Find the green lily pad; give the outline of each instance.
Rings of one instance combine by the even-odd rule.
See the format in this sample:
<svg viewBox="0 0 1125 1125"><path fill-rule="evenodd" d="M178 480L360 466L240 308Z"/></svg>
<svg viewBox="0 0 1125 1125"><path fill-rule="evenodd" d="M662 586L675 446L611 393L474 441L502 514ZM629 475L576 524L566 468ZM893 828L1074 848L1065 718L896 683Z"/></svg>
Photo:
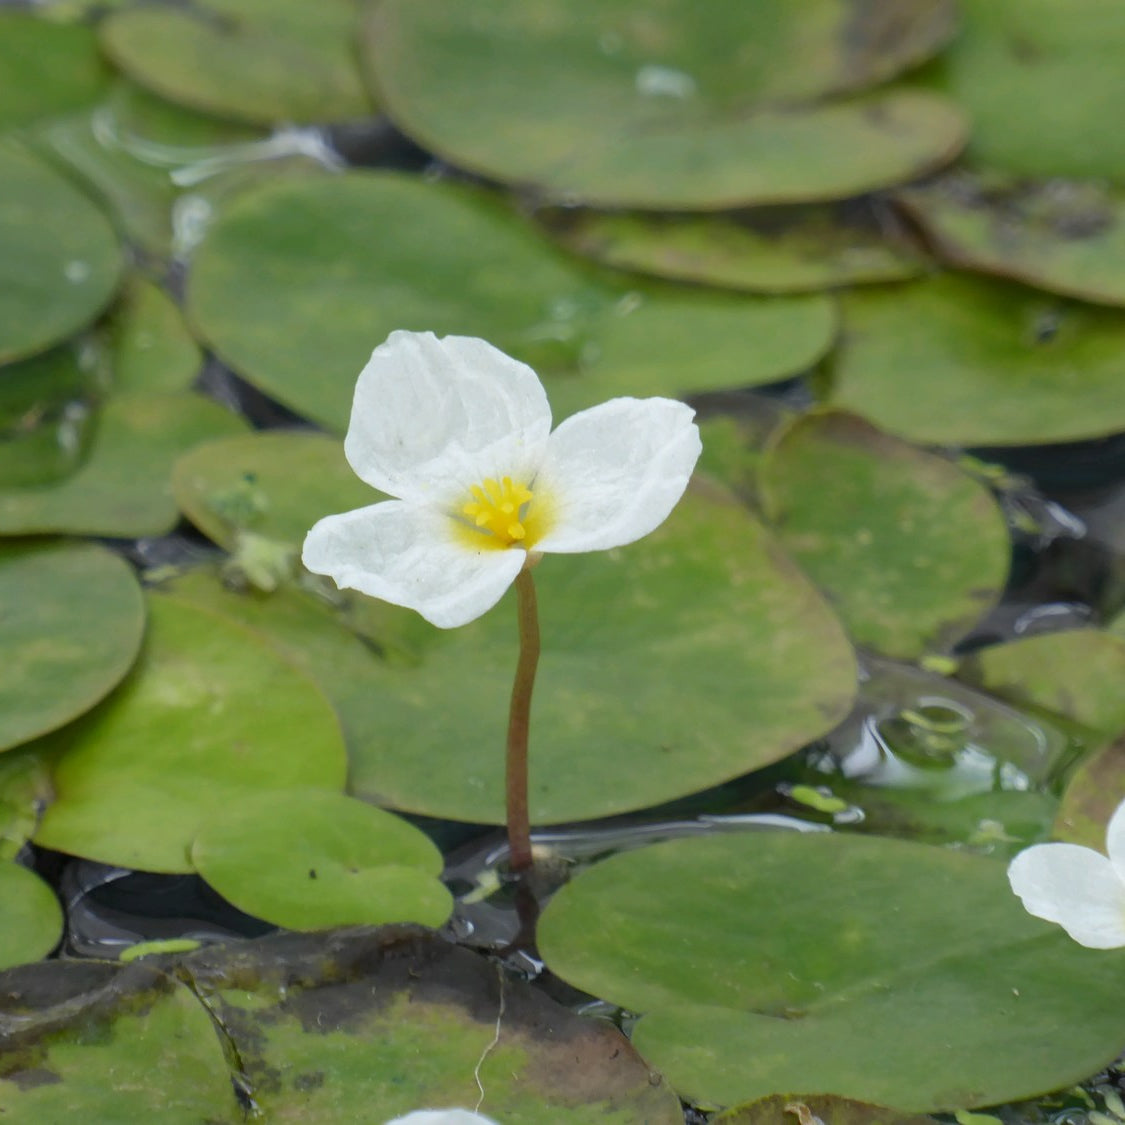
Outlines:
<svg viewBox="0 0 1125 1125"><path fill-rule="evenodd" d="M835 1125L934 1125L931 1118L843 1098L833 1095L776 1094L746 1105L732 1108L712 1119L715 1125L816 1125L817 1120Z"/></svg>
<svg viewBox="0 0 1125 1125"><path fill-rule="evenodd" d="M99 410L96 432L86 459L70 476L41 487L0 488L0 535L22 535L58 532L116 537L164 535L176 525L179 515L171 490L171 467L178 456L201 441L246 430L246 422L214 402L189 392L169 394L130 393L110 398Z"/></svg>
<svg viewBox="0 0 1125 1125"><path fill-rule="evenodd" d="M104 93L108 78L108 71L98 53L95 33L87 26L54 22L26 12L9 10L0 10L0 133L26 125L39 119L74 111L97 102Z"/></svg>
<svg viewBox="0 0 1125 1125"><path fill-rule="evenodd" d="M1091 627L1020 638L972 652L962 663L958 675L1017 705L1035 707L1070 719L1111 739L1125 730L1125 639Z"/></svg>
<svg viewBox="0 0 1125 1125"><path fill-rule="evenodd" d="M852 205L763 208L750 210L731 216L653 215L566 210L548 212L540 217L550 232L573 251L621 269L749 291L778 294L819 290L857 283L903 280L919 275L926 268L923 259L902 241L889 241L877 225L873 211Z"/></svg>
<svg viewBox="0 0 1125 1125"><path fill-rule="evenodd" d="M351 33L357 7L349 0L339 0L311 6L301 0L210 0L195 7L139 6L111 13L101 24L101 45L111 60L135 82L168 99L203 112L258 124L323 122L370 116L373 108L360 80L352 54Z"/></svg>
<svg viewBox="0 0 1125 1125"><path fill-rule="evenodd" d="M33 834L38 822L40 811L52 797L49 775L41 755L33 750L9 751L0 758L0 863L14 860Z"/></svg>
<svg viewBox="0 0 1125 1125"><path fill-rule="evenodd" d="M530 806L534 824L603 817L671 800L772 763L832 728L848 711L855 689L854 656L835 617L750 515L718 488L689 492L666 523L651 536L618 552L548 557L536 571L543 642L531 727ZM503 757L509 693L518 654L513 593L497 609L460 630L442 631L418 626L416 660L377 664L372 703L381 718L378 736L353 751L350 791L376 803L447 819L504 823Z"/></svg>
<svg viewBox="0 0 1125 1125"><path fill-rule="evenodd" d="M237 808L242 800L266 792L297 788L342 789L346 771L345 752L334 711L315 684L250 632L214 614L159 594L149 597L149 631L138 667L116 693L91 713L54 736L45 745L57 755L53 769L56 800L45 812L35 837L36 843L102 862L157 872L191 872L189 849L200 825L218 809Z"/></svg>
<svg viewBox="0 0 1125 1125"><path fill-rule="evenodd" d="M1096 750L1082 762L1072 775L1064 791L1054 826L1054 835L1059 839L1104 851L1106 838L1106 826L1125 793L1125 737L1119 737Z"/></svg>
<svg viewBox="0 0 1125 1125"><path fill-rule="evenodd" d="M250 433L203 443L181 457L173 471L173 490L183 512L199 530L228 551L236 550L240 532L249 530L260 537L299 549L311 524L327 512L361 507L385 497L358 479L344 457L341 441L312 431L274 431Z"/></svg>
<svg viewBox="0 0 1125 1125"><path fill-rule="evenodd" d="M144 629L145 612L142 594L131 569L123 559L93 544L20 544L0 545L0 652L5 674L0 679L0 750L21 744L64 725L99 702L127 673L138 653Z"/></svg>
<svg viewBox="0 0 1125 1125"><path fill-rule="evenodd" d="M203 354L189 331L177 306L163 290L145 279L133 278L112 318L113 381L114 391L181 391L189 388L203 365Z"/></svg>
<svg viewBox="0 0 1125 1125"><path fill-rule="evenodd" d="M92 408L102 388L104 357L87 336L50 350L0 367L0 493L9 488L53 484L76 470L86 455L94 427Z"/></svg>
<svg viewBox="0 0 1125 1125"><path fill-rule="evenodd" d="M841 198L912 178L953 158L964 141L964 123L952 104L916 91L886 91L857 101L823 103L822 98L872 86L933 53L951 32L950 9L945 3L896 3L860 8L833 0L815 0L799 9L781 4L723 6L701 21L694 5L673 0L642 10L626 0L508 0L473 9L451 0L420 4L390 0L371 7L361 33L361 54L379 101L402 131L455 164L501 181L536 185L552 198L610 207L709 210L741 205Z"/></svg>
<svg viewBox="0 0 1125 1125"><path fill-rule="evenodd" d="M813 1089L917 1112L987 1105L1038 1094L1079 1081L1116 1058L1125 1037L1125 1018L1117 994L1125 953L1084 950L1056 927L1028 916L1007 885L1005 863L897 840L823 833L756 832L681 839L617 855L587 870L558 892L539 923L539 946L550 968L572 984L642 1014L633 1036L639 1050L666 1074L681 1095L709 1106L730 1105L787 1089ZM1044 1028L1067 1028L1067 1036L1043 1035Z"/></svg>
<svg viewBox="0 0 1125 1125"><path fill-rule="evenodd" d="M12 862L1 862L0 867L0 969L38 960L51 952L62 936L63 924L62 909L54 892L37 874Z"/></svg>
<svg viewBox="0 0 1125 1125"><path fill-rule="evenodd" d="M337 932L323 938L288 934L197 953L184 960L181 967L234 1043L252 1097L267 1121L297 1120L335 1125L371 1120L374 1106L378 1121L424 1106L475 1106L500 1122L549 1122L553 1125L678 1125L683 1119L679 1099L611 1024L579 1018L523 982L511 979L488 960L413 926Z"/></svg>
<svg viewBox="0 0 1125 1125"><path fill-rule="evenodd" d="M949 460L925 452L880 431L854 415L817 412L797 418L775 436L758 472L763 508L786 549L828 597L856 642L892 656L914 659L929 651L944 651L969 630L1000 596L1007 578L1011 547L1005 516L990 492Z"/></svg>
<svg viewBox="0 0 1125 1125"><path fill-rule="evenodd" d="M225 810L202 826L190 850L195 869L222 896L247 913L292 930L312 930L344 925L410 921L440 927L453 907L450 894L437 879L442 869L442 854L423 832L392 814L334 792L294 789L279 793L269 792L243 799L235 810Z"/></svg>
<svg viewBox="0 0 1125 1125"><path fill-rule="evenodd" d="M283 582L265 596L259 588L243 589L233 580L240 564L237 556L221 568L198 567L175 576L161 587L179 599L224 616L258 633L319 685L336 710L351 761L360 761L383 737L383 688L378 676L382 660L416 662L418 644L428 636L428 627L416 614L371 599L339 597L331 601ZM373 787L368 785L366 795L370 797Z"/></svg>
<svg viewBox="0 0 1125 1125"><path fill-rule="evenodd" d="M1125 49L1125 24L1118 6L1097 0L962 0L961 9L962 30L937 72L936 81L966 109L974 123L969 153L983 164L1019 176L1125 179L1125 142L1118 124L1121 95L1120 60Z"/></svg>
<svg viewBox="0 0 1125 1125"><path fill-rule="evenodd" d="M1002 283L946 274L880 290L856 290L845 297L843 345L836 354L830 398L834 405L860 413L882 428L919 443L1006 446L1085 440L1125 430L1125 402L1122 354L1125 349L1125 313L1075 304Z"/></svg>
<svg viewBox="0 0 1125 1125"><path fill-rule="evenodd" d="M158 1121L172 1125L232 1125L245 1119L232 1085L230 1068L208 1012L187 986L141 963L121 970L105 963L63 962L36 965L10 971L3 976L3 1006L0 1010L0 1112L7 1125L29 1125L76 1120L94 1123Z"/></svg>
<svg viewBox="0 0 1125 1125"><path fill-rule="evenodd" d="M197 253L189 279L187 314L204 337L233 369L297 412L341 433L347 425L356 377L374 347L398 327L481 337L534 366L546 379L557 417L615 394L674 394L771 382L800 372L824 355L836 331L833 305L823 295L760 299L652 283L643 289L625 279L596 274L551 246L494 197L463 185L432 183L395 173L355 173L272 185L244 195L218 217Z"/></svg>
<svg viewBox="0 0 1125 1125"><path fill-rule="evenodd" d="M0 142L0 364L47 349L92 322L107 304L116 290L124 262L112 225L100 209L60 174L13 142Z"/></svg>
<svg viewBox="0 0 1125 1125"><path fill-rule="evenodd" d="M929 243L944 261L960 268L1007 277L1065 296L1116 306L1125 305L1125 194L1096 181L1051 180L1034 181L959 171L898 193L896 198L925 230Z"/></svg>

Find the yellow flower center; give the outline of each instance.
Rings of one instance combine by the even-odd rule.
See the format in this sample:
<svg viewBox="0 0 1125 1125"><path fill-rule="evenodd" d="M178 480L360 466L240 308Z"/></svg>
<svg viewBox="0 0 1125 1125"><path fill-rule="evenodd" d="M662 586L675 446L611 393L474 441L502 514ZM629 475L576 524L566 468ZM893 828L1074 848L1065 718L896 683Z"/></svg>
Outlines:
<svg viewBox="0 0 1125 1125"><path fill-rule="evenodd" d="M514 481L505 475L500 481L490 478L470 488L471 500L463 505L461 511L479 532L492 536L505 547L524 542L528 537L528 531L525 506L533 500L533 492L525 485Z"/></svg>

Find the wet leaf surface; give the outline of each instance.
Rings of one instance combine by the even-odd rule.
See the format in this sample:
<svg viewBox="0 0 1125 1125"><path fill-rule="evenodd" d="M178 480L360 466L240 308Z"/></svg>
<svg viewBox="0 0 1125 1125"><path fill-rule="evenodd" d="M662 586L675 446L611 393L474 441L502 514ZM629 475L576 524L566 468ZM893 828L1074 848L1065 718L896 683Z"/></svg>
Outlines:
<svg viewBox="0 0 1125 1125"><path fill-rule="evenodd" d="M615 395L670 395L771 382L806 369L824 354L835 335L835 310L825 297L755 298L596 274L556 250L498 199L462 185L431 183L396 173L356 173L271 187L244 196L219 217L197 254L188 289L188 314L205 338L236 371L291 408L339 432L346 428L356 376L376 343L397 328L479 336L528 363L543 376L557 418Z"/></svg>
<svg viewBox="0 0 1125 1125"><path fill-rule="evenodd" d="M642 1014L633 1037L640 1051L667 1074L680 1093L708 1105L729 1105L801 1086L917 1112L987 1105L1059 1088L1094 1072L1115 1057L1125 1036L1125 1020L1115 992L1125 953L1084 950L1051 925L1028 916L1008 889L1004 863L891 839L772 831L677 840L618 855L589 869L555 895L540 924L540 947L549 966L572 984ZM1043 1027L1068 1028L1066 1037L1042 1034Z"/></svg>
<svg viewBox="0 0 1125 1125"><path fill-rule="evenodd" d="M1058 179L1032 181L961 170L898 193L897 198L923 228L936 253L951 266L1002 276L1066 296L1117 306L1125 305L1125 196L1100 182Z"/></svg>
<svg viewBox="0 0 1125 1125"><path fill-rule="evenodd" d="M755 292L783 294L833 288L851 283L894 281L916 276L925 270L924 260L901 241L888 241L873 221L876 213L854 205L847 207L816 206L746 210L733 216L694 216L561 210L545 212L540 218L547 230L573 251L617 268L669 278Z"/></svg>
<svg viewBox="0 0 1125 1125"><path fill-rule="evenodd" d="M236 810L227 810L205 823L191 846L191 862L212 887L246 913L292 930L312 930L344 925L413 922L439 927L450 914L452 898L438 880L442 867L442 855L426 835L401 818L338 793L295 789L282 792L269 792L244 799Z"/></svg>
<svg viewBox="0 0 1125 1125"><path fill-rule="evenodd" d="M0 659L5 672L0 679L0 750L21 744L64 725L94 706L121 681L137 657L144 629L145 609L142 593L128 563L101 547L92 544L8 543L0 546Z"/></svg>
<svg viewBox="0 0 1125 1125"><path fill-rule="evenodd" d="M848 5L825 0L797 9L778 4L715 9L704 22L691 4L671 0L642 11L624 2L509 1L471 10L451 1L420 5L390 0L370 9L360 40L371 86L395 123L420 144L460 166L502 181L535 185L551 198L600 206L710 210L749 204L841 198L914 177L953 158L964 141L964 125L953 105L917 91L895 91L849 102L819 99L869 87L931 54L952 31L950 7L940 2Z"/></svg>
<svg viewBox="0 0 1125 1125"><path fill-rule="evenodd" d="M54 803L47 809L34 839L44 846L104 862L143 870L174 873L192 871L188 850L201 824L218 808L236 808L242 800L266 791L308 787L339 791L345 782L345 752L335 714L317 686L250 632L214 614L160 595L149 595L149 634L134 674L103 705L43 744L53 755Z"/></svg>
<svg viewBox="0 0 1125 1125"><path fill-rule="evenodd" d="M975 651L962 664L958 675L1019 706L1027 706L1062 715L1110 739L1125 731L1125 697L1120 689L1125 680L1125 640L1092 627L1026 637Z"/></svg>
<svg viewBox="0 0 1125 1125"><path fill-rule="evenodd" d="M1121 358L1125 340L1125 313L1052 298L1010 284L947 274L899 286L852 291L844 298L842 346L834 357L830 400L834 405L857 412L889 432L922 444L1005 446L1075 441L1104 436L1125 429L1125 400Z"/></svg>
<svg viewBox="0 0 1125 1125"><path fill-rule="evenodd" d="M85 460L70 474L45 487L0 488L0 535L22 535L60 532L111 537L154 536L170 532L179 518L171 487L172 463L185 451L201 441L244 431L247 423L213 401L189 392L164 394L132 393L109 398L98 412L94 434Z"/></svg>
<svg viewBox="0 0 1125 1125"><path fill-rule="evenodd" d="M66 178L13 141L0 139L0 364L50 348L91 322L111 300L125 263L107 216Z"/></svg>
<svg viewBox="0 0 1125 1125"><path fill-rule="evenodd" d="M168 6L135 6L109 15L100 26L100 41L109 58L137 83L166 98L203 112L259 124L302 123L363 117L372 113L370 100L363 89L353 60L350 33L357 7L348 0L335 0L310 7L299 0L277 0L267 5L258 0L213 0L190 8Z"/></svg>

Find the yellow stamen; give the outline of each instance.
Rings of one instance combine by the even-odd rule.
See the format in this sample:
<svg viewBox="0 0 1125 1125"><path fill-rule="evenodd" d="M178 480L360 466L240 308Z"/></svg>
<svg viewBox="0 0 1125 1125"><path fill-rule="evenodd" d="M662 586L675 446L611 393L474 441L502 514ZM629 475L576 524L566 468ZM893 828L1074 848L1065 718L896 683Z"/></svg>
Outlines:
<svg viewBox="0 0 1125 1125"><path fill-rule="evenodd" d="M525 540L527 536L526 517L522 514L525 506L533 500L533 492L521 483L514 483L510 477L505 476L499 481L489 478L469 489L472 500L462 506L461 513L469 519L478 530L497 539L505 547Z"/></svg>

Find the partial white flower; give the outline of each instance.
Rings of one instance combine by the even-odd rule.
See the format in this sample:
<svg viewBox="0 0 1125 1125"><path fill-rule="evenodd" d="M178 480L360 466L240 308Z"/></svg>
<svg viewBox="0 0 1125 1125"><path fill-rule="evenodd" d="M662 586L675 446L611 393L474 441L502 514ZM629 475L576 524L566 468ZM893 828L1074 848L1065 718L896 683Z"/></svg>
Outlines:
<svg viewBox="0 0 1125 1125"><path fill-rule="evenodd" d="M465 1109L454 1108L436 1110L428 1109L418 1110L386 1122L385 1125L498 1125L492 1119Z"/></svg>
<svg viewBox="0 0 1125 1125"><path fill-rule="evenodd" d="M1125 946L1125 804L1124 800L1117 808L1107 826L1107 856L1086 847L1065 843L1035 845L1018 854L1009 864L1008 875L1012 890L1022 899L1025 909L1033 915L1061 925L1074 940L1087 947L1105 949Z"/></svg>
<svg viewBox="0 0 1125 1125"><path fill-rule="evenodd" d="M304 565L344 586L417 611L437 627L449 628L468 623L495 605L523 567L528 553L573 553L607 549L631 543L660 526L683 494L701 450L699 433L686 404L663 398L618 398L571 416L551 433L551 411L535 372L480 339L397 331L373 352L357 383L344 453L360 479L396 498L320 520L309 532L303 548Z"/></svg>

